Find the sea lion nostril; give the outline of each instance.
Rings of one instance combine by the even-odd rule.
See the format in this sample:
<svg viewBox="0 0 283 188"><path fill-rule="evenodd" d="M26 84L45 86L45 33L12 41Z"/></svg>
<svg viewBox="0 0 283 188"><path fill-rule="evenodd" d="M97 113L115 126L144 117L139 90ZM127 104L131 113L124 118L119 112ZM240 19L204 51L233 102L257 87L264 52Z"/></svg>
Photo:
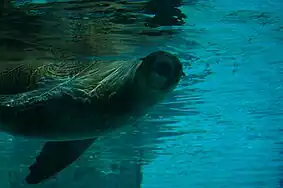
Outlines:
<svg viewBox="0 0 283 188"><path fill-rule="evenodd" d="M154 69L158 74L167 78L172 76L172 67L170 63L169 62L161 61L163 62L159 62L155 64Z"/></svg>

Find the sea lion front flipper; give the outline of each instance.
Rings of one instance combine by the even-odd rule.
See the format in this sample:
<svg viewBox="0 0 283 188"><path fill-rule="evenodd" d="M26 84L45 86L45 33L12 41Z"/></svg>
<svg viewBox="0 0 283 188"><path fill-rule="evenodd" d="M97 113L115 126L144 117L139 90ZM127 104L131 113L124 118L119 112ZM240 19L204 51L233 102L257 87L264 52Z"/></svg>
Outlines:
<svg viewBox="0 0 283 188"><path fill-rule="evenodd" d="M79 158L79 156L83 154L91 145L95 141L95 137L94 139L81 140L75 141L50 142L47 142L43 147L41 152L37 158L35 163L29 167L30 171L29 175L25 179L28 184L36 184L40 182L49 178L62 170Z"/></svg>

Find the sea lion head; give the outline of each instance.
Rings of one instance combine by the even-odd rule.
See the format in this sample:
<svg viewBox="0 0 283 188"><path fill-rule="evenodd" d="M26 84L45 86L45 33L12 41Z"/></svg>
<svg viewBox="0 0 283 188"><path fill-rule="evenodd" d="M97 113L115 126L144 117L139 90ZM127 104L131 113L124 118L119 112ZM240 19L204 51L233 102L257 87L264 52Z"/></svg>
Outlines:
<svg viewBox="0 0 283 188"><path fill-rule="evenodd" d="M111 63L103 63L101 68L91 77L96 79L98 74L99 81L95 81L95 83L99 83L93 91L95 91L91 95L91 101L94 101L93 104L97 104L99 102L101 108L109 114L123 114L127 115L131 114L139 114L145 112L149 108L159 103L175 88L184 74L182 65L179 59L174 55L170 53L162 51L156 51L137 61L118 61ZM93 83L93 79L89 79L91 84Z"/></svg>
<svg viewBox="0 0 283 188"><path fill-rule="evenodd" d="M139 66L136 72L137 81L140 85L146 89L158 92L168 92L172 90L177 85L181 78L184 74L181 62L176 56L170 53L163 51L158 51L152 53L145 57L141 59L142 61Z"/></svg>

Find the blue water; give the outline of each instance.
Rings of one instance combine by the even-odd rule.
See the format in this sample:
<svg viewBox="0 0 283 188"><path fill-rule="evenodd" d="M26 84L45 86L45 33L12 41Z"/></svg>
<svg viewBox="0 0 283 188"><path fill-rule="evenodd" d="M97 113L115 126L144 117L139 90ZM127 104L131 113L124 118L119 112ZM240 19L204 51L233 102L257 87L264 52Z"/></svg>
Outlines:
<svg viewBox="0 0 283 188"><path fill-rule="evenodd" d="M176 136L160 136L156 153L149 156L150 162L142 166L142 188L275 188L283 187L283 115L282 111L283 87L283 1L277 0L204 0L181 7L188 17L186 25L179 28L183 31L176 36L167 40L165 44L157 48L170 51L178 55L183 61L187 77L183 79L173 95L158 107L147 120L141 124L154 130L154 126L160 126L164 124L168 127L172 127L171 133L175 132ZM137 137L119 136L115 139L94 147L91 152L108 149L111 153L100 151L96 159L89 159L87 154L77 165L82 167L77 169L73 167L63 173L53 184L41 185L36 187L74 187L85 188L89 187L102 188L118 187L116 182L111 185L106 186L105 181L98 181L100 175L90 168L94 166L107 175L113 173L113 169L109 171L109 164L115 160L120 161L130 158L135 151L135 146L150 145L156 136L153 130L149 135L145 135L140 144L136 143ZM4 134L2 138L1 174L3 178L1 184L3 188L9 187L8 179L13 188L19 187L10 182L19 180L21 173L26 173L27 167L33 162L37 143L30 142L28 146L22 141L17 141ZM127 176L118 178L122 182L126 182L136 178L133 171ZM136 188L136 187L120 183L120 188ZM143 48L142 54L146 54L153 47ZM72 179L76 173L80 174L77 179ZM145 148L146 155L151 152ZM23 157L23 154L29 154L29 157ZM21 165L23 172L18 170ZM134 142L134 146L127 146Z"/></svg>
<svg viewBox="0 0 283 188"><path fill-rule="evenodd" d="M200 2L194 7L183 7L189 17L188 24L183 33L183 41L171 46L173 50L181 54L186 62L188 53L198 57L199 61L191 61L192 67L187 73L200 74L200 69L212 71L210 75L206 77L203 81L192 86L180 87L183 93L187 93L187 97L182 100L183 104L193 100L193 108L197 109L198 113L191 115L184 113L180 118L179 122L182 129L193 130L201 130L203 132L187 134L167 143L165 151L172 154L160 156L151 164L144 169L145 176L142 186L147 188L160 187L200 188L204 187L213 188L225 187L258 188L276 188L283 187L282 180L283 159L282 152L283 137L282 132L283 67L283 58L282 53L283 45L282 14L283 1L223 1L217 0ZM186 45L190 41L198 42L198 46ZM189 93L189 89L194 88L194 94Z"/></svg>

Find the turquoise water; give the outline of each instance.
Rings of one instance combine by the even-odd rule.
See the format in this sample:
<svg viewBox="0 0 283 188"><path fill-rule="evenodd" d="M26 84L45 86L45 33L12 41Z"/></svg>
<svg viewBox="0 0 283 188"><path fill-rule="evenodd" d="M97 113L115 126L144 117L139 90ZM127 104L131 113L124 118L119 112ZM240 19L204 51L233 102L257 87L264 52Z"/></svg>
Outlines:
<svg viewBox="0 0 283 188"><path fill-rule="evenodd" d="M183 93L187 93L187 97L182 99L183 104L192 101L191 106L199 112L192 115L184 113L180 117L180 128L190 130L198 129L203 131L199 133L194 132L179 137L175 140L169 142L165 147L167 152L172 154L160 156L144 169L145 176L143 184L145 188L160 187L178 187L183 188L187 187L200 188L204 187L213 188L225 187L258 188L276 188L283 187L282 180L282 143L283 139L282 132L282 99L283 95L282 80L283 55L282 1L217 1L204 1L195 7L183 7L189 16L189 24L182 35L184 41L171 46L173 50L181 54L185 61L187 53L198 57L199 61L192 61L192 70L188 70L188 74L192 73L200 74L200 70L207 69L212 73L203 79L203 81L192 86L180 87ZM197 42L197 46L188 46L189 41ZM188 89L194 90L193 95Z"/></svg>
<svg viewBox="0 0 283 188"><path fill-rule="evenodd" d="M108 137L97 144L72 166L64 171L54 180L44 185L38 185L33 187L40 187L110 188L114 187L127 188L223 188L278 188L283 187L283 127L282 105L283 93L283 58L282 54L283 44L283 2L278 0L245 0L241 1L223 0L203 0L181 7L188 17L185 25L179 28L182 32L164 42L162 46L143 46L143 51L134 52L137 56L146 54L154 48L158 48L170 51L178 55L184 63L187 77L183 79L176 91L163 103L158 106L139 126L123 133L116 133ZM17 140L4 134L1 138L1 178L0 187L22 187L18 183L27 172L28 165L32 163L39 144L33 141ZM142 154L144 166L137 165L136 157ZM155 130L164 126L167 131ZM131 134L137 130L141 131L136 134ZM123 165L127 170L123 171Z"/></svg>

